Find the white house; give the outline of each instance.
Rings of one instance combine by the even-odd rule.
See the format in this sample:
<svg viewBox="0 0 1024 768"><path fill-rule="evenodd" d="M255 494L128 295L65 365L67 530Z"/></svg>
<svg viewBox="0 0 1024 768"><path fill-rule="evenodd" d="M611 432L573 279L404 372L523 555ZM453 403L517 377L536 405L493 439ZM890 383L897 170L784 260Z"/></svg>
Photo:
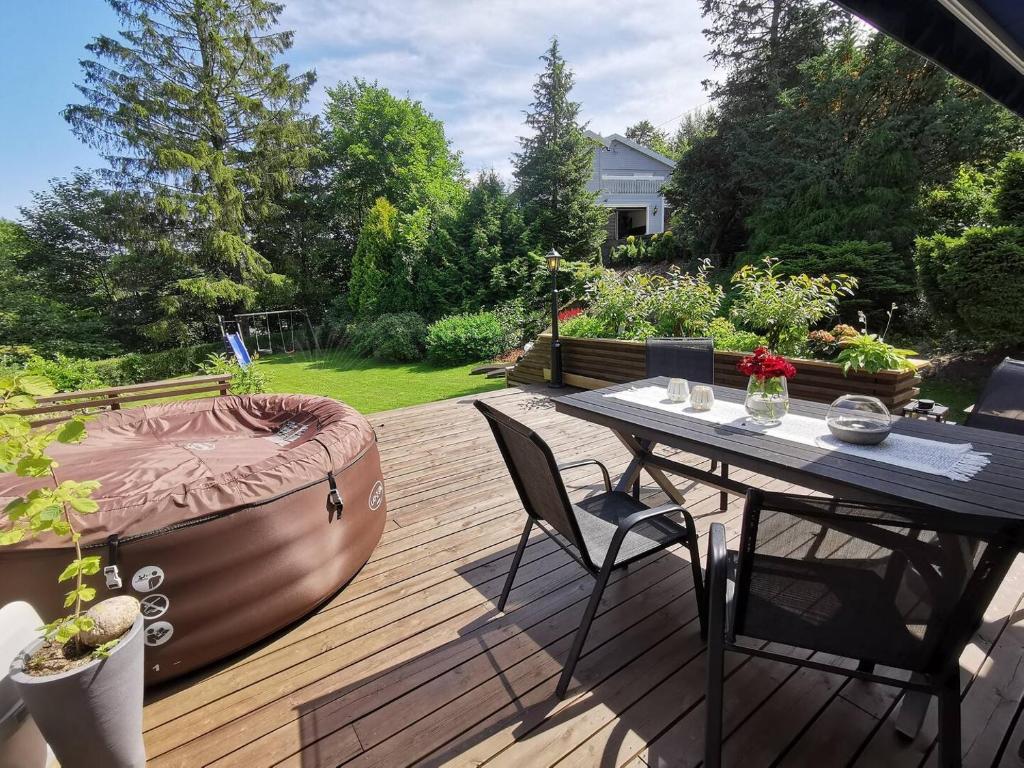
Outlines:
<svg viewBox="0 0 1024 768"><path fill-rule="evenodd" d="M609 217L609 238L614 240L633 235L663 233L668 218L662 189L675 165L674 160L618 134L603 137L588 130L587 135L597 142L594 155L593 173L588 184L588 190L598 193L598 204L615 210L615 215Z"/></svg>

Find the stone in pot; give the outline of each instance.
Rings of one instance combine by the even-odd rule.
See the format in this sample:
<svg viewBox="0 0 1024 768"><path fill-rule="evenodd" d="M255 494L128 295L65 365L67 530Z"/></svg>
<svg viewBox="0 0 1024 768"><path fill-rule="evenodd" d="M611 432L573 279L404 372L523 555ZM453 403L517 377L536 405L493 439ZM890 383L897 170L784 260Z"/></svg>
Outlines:
<svg viewBox="0 0 1024 768"><path fill-rule="evenodd" d="M94 626L89 630L83 630L80 634L80 640L88 646L96 647L117 639L126 633L132 626L140 611L139 601L135 597L128 595L123 595L106 599L89 608L84 615L93 620Z"/></svg>

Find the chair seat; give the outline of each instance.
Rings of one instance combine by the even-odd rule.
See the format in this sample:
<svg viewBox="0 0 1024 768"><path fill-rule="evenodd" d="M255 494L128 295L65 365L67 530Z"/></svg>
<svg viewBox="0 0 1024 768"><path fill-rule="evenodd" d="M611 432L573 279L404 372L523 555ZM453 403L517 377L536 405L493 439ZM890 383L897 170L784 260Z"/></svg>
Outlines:
<svg viewBox="0 0 1024 768"><path fill-rule="evenodd" d="M595 495L574 504L573 509L586 547L592 561L599 566L604 560L620 520L632 514L650 508L628 494L620 492L612 492ZM620 564L678 541L687 535L687 529L663 516L645 521L636 526L626 535L614 563Z"/></svg>
<svg viewBox="0 0 1024 768"><path fill-rule="evenodd" d="M921 626L910 616L901 614L892 600L884 599L885 590L882 577L874 571L827 562L802 561L754 554L758 574L757 587L747 591L744 626L736 628L738 634L906 669L915 670L927 655L923 650L924 639L913 632L912 628ZM729 551L730 590L735 587L737 553ZM732 616L727 616L729 636L733 633Z"/></svg>

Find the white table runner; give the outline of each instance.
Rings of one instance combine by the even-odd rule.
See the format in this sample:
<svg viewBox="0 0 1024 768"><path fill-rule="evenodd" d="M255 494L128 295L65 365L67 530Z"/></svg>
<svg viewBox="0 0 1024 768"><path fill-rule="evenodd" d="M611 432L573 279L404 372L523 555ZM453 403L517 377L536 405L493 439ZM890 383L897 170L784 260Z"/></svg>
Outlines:
<svg viewBox="0 0 1024 768"><path fill-rule="evenodd" d="M880 445L868 446L849 444L836 439L830 432L824 420L791 413L785 416L779 426L767 427L759 424L749 417L742 403L717 400L710 411L696 411L688 403L674 403L668 400L665 387L647 386L610 393L605 396L709 422L738 428L823 449L865 458L931 474L946 476L958 481L967 481L989 463L989 454L975 451L971 443L945 443L901 434L893 433Z"/></svg>

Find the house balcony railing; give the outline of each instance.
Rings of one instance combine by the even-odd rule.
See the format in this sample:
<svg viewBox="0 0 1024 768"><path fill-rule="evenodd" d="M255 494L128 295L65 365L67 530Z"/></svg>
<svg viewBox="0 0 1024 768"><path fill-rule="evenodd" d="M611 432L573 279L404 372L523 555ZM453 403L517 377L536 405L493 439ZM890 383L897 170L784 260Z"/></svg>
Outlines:
<svg viewBox="0 0 1024 768"><path fill-rule="evenodd" d="M601 182L602 191L613 194L659 194L665 181L661 179L606 179Z"/></svg>

